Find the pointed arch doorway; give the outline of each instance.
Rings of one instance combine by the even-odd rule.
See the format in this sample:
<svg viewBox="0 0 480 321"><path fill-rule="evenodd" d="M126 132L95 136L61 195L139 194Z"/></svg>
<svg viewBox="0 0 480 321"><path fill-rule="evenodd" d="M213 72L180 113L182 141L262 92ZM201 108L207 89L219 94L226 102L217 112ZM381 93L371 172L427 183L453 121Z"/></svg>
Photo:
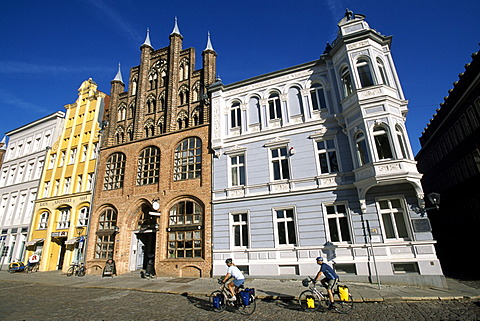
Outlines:
<svg viewBox="0 0 480 321"><path fill-rule="evenodd" d="M156 217L149 214L151 210L150 206L146 204L141 206L141 214L139 217L137 224L137 229L132 231L132 236L130 262L130 270L132 271L146 269L148 261L155 257L156 239L156 233L158 228L157 219Z"/></svg>

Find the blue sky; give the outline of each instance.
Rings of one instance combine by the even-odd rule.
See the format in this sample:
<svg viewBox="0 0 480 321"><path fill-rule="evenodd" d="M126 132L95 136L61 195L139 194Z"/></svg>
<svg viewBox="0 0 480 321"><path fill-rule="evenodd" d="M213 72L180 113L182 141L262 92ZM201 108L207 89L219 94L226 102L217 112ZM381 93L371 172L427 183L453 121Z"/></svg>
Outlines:
<svg viewBox="0 0 480 321"><path fill-rule="evenodd" d="M206 44L207 31L211 33L213 46L217 53L217 72L226 84L317 59L323 51L326 43L334 41L338 29L337 24L344 14L346 8L365 15L370 26L383 34L393 36L392 53L410 110L406 121L414 154L420 149L418 138L431 117L471 58L471 54L479 50L480 18L480 0L397 1L337 0L249 0L235 1L205 0L201 1L183 0L89 0L3 1L0 12L0 135L59 110L64 110L63 106L76 100L78 86L91 76L103 92L110 94L110 82L115 76L118 63L121 62L124 79L128 79L129 68L139 65L139 49L145 38L146 29L150 28L151 43L155 49L167 46L176 15L183 38L184 48L195 47L197 54L197 68L201 68L201 53Z"/></svg>

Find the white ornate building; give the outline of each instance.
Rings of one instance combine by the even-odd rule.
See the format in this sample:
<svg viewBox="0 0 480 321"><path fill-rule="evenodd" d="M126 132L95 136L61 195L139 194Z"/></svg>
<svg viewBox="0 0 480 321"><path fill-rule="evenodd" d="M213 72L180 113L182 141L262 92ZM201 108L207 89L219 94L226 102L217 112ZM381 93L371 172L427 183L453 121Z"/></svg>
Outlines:
<svg viewBox="0 0 480 321"><path fill-rule="evenodd" d="M228 85L218 81L210 87L212 104L213 190L213 275L219 275L225 272L225 259L230 258L250 276L313 275L317 272L316 256L325 256L344 280L377 281L377 274L382 282L399 283L445 285L441 267L437 258L428 219L411 210L411 206L423 206L423 192L405 127L407 105L390 51L391 38L370 28L363 16L349 12L339 23L338 37L317 60Z"/></svg>
<svg viewBox="0 0 480 321"><path fill-rule="evenodd" d="M9 138L3 162L0 171L0 251L6 255L0 257L0 264L7 265L13 261L24 259L26 241L31 220L39 182L43 169L47 146L51 145L58 135L64 120L64 113L60 111L10 131L6 133Z"/></svg>

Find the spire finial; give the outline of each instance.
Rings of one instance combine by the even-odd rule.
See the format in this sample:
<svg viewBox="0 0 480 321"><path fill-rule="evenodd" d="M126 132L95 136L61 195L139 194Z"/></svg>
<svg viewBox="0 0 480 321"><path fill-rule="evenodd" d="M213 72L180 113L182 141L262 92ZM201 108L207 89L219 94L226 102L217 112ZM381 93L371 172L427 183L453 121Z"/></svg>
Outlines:
<svg viewBox="0 0 480 321"><path fill-rule="evenodd" d="M210 34L210 32L208 32L207 37L207 43L206 47L204 51L208 50L215 51L213 48L211 41Z"/></svg>
<svg viewBox="0 0 480 321"><path fill-rule="evenodd" d="M153 48L153 45L152 47L149 35L149 28L147 28L146 37L144 42L142 46L145 45L146 45Z"/></svg>
<svg viewBox="0 0 480 321"><path fill-rule="evenodd" d="M171 34L171 35L176 34L180 35L181 37L181 34L179 30L178 25L177 17L175 15L175 21L173 30Z"/></svg>
<svg viewBox="0 0 480 321"><path fill-rule="evenodd" d="M119 81L123 83L123 80L121 72L121 65L119 61L118 67L118 71L114 79L112 80L115 81Z"/></svg>

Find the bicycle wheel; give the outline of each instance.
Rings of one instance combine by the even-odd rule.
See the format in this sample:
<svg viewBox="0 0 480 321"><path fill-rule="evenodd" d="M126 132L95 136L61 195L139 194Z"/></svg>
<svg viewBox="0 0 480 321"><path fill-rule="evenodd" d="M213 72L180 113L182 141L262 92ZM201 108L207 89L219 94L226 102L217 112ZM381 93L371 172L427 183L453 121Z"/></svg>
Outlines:
<svg viewBox="0 0 480 321"><path fill-rule="evenodd" d="M353 308L353 299L351 294L349 292L348 296L348 300L342 300L341 301L340 296L337 292L334 297L335 301L334 306L334 308L338 313L345 314L349 313Z"/></svg>
<svg viewBox="0 0 480 321"><path fill-rule="evenodd" d="M25 266L24 272L27 273L31 272L32 270L31 271L31 266L27 266L29 265Z"/></svg>
<svg viewBox="0 0 480 321"><path fill-rule="evenodd" d="M318 310L322 303L320 298L310 290L304 290L299 296L299 297L298 301L302 309L307 312L314 312Z"/></svg>
<svg viewBox="0 0 480 321"><path fill-rule="evenodd" d="M67 270L67 272L66 276L69 277L73 275L74 273L74 268L73 266L71 267Z"/></svg>
<svg viewBox="0 0 480 321"><path fill-rule="evenodd" d="M38 272L39 266L39 264L35 264L31 269L30 271L33 273Z"/></svg>
<svg viewBox="0 0 480 321"><path fill-rule="evenodd" d="M223 312L226 308L226 300L225 296L221 291L217 290L211 293L209 298L210 304L212 307L213 311L218 312Z"/></svg>
<svg viewBox="0 0 480 321"><path fill-rule="evenodd" d="M251 315L256 309L256 302L255 297L251 294L249 294L249 304L247 305L246 306L240 297L240 294L236 294L238 295L237 299L238 307L239 312L244 315Z"/></svg>
<svg viewBox="0 0 480 321"><path fill-rule="evenodd" d="M82 267L79 267L77 274L79 277L83 277L86 273L86 268L84 266L80 266Z"/></svg>

